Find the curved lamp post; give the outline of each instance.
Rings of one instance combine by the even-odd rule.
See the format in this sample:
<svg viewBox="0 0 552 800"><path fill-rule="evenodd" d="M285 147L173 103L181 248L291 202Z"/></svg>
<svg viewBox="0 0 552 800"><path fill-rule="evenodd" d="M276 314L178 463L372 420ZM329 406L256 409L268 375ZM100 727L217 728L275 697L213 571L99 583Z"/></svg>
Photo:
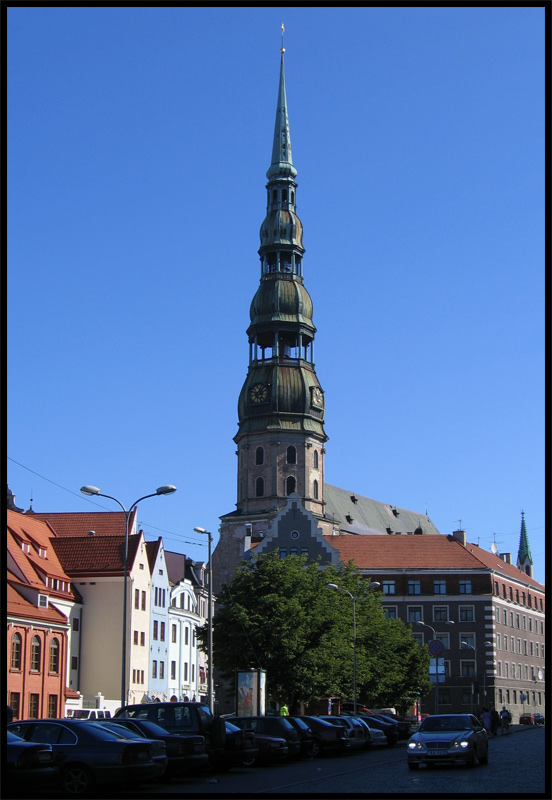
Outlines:
<svg viewBox="0 0 552 800"><path fill-rule="evenodd" d="M84 494L90 496L100 496L111 499L119 505L125 514L125 537L124 560L124 578L123 617L122 648L121 700L121 705L125 706L127 701L126 682L126 648L127 626L127 585L128 577L127 573L128 563L128 547L130 514L139 502L150 497L172 494L176 491L176 487L172 485L164 485L160 487L153 493L141 497L132 504L127 510L121 502L116 498L101 492L100 488L90 485L85 485L79 490Z"/></svg>
<svg viewBox="0 0 552 800"><path fill-rule="evenodd" d="M474 690L472 694L472 713L475 713L474 704L475 706L475 698L479 699L478 671L477 666L477 651L474 645L472 645L462 640L460 643L462 649L472 649L474 652L474 685L477 685L477 692ZM484 697L484 704L486 701L486 664L484 667L484 677L483 675L484 685L483 691ZM485 642L485 647L493 647L492 643L488 641ZM479 702L477 702L477 706L479 706Z"/></svg>
<svg viewBox="0 0 552 800"><path fill-rule="evenodd" d="M439 712L439 674L438 670L439 666L439 657L436 657L436 671L435 694L435 713L438 714ZM429 628L432 632L434 641L437 637L435 629L431 626L417 619L416 624ZM450 626L454 625L454 621L449 620L445 624Z"/></svg>
<svg viewBox="0 0 552 800"><path fill-rule="evenodd" d="M347 590L332 583L327 584L327 588L345 592L351 598L353 606L353 712L355 716L357 712L357 690L356 667L356 598L358 594L354 596ZM368 588L378 588L381 584L378 582L373 582L368 585Z"/></svg>
<svg viewBox="0 0 552 800"><path fill-rule="evenodd" d="M212 562L211 555L212 533L201 527L195 527L194 531L208 536L208 677L208 705L212 715L213 713L213 662L212 658L213 638L212 603Z"/></svg>

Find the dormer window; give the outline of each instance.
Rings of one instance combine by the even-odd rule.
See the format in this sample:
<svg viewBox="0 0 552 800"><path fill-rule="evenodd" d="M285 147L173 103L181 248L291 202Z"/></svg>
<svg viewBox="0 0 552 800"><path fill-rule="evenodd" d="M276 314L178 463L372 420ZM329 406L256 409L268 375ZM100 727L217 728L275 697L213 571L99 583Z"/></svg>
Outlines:
<svg viewBox="0 0 552 800"><path fill-rule="evenodd" d="M30 546L29 542L22 541L21 544L21 548L23 553L28 554L30 553Z"/></svg>
<svg viewBox="0 0 552 800"><path fill-rule="evenodd" d="M46 548L40 547L39 545L38 552L39 557L45 559L47 556L47 552Z"/></svg>
<svg viewBox="0 0 552 800"><path fill-rule="evenodd" d="M47 608L48 606L48 596L43 594L39 594L38 597L38 607L41 608Z"/></svg>

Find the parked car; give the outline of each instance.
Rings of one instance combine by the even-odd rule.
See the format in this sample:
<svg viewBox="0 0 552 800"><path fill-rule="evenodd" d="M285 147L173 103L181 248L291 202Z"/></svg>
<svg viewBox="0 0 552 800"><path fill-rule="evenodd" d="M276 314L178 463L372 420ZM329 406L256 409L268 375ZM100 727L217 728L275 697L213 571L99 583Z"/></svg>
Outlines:
<svg viewBox="0 0 552 800"><path fill-rule="evenodd" d="M360 716L366 718L371 729L375 728L382 731L386 737L388 746L393 746L399 740L399 733L398 726L393 722L386 721L379 716L372 713L367 713L361 712Z"/></svg>
<svg viewBox="0 0 552 800"><path fill-rule="evenodd" d="M373 711L371 713L381 718L385 721L389 720L391 723L395 723L398 727L399 733L399 739L409 739L412 733L412 723L404 717L402 717L396 714Z"/></svg>
<svg viewBox="0 0 552 800"><path fill-rule="evenodd" d="M44 789L55 789L59 778L59 769L56 765L51 744L30 743L8 730L4 777L5 777L7 794L27 792L34 793Z"/></svg>
<svg viewBox="0 0 552 800"><path fill-rule="evenodd" d="M63 793L76 796L87 794L94 788L101 789L114 784L145 782L155 779L159 774L159 766L153 762L149 742L125 739L96 722L68 719L51 719L14 721L8 726L9 730L27 741L51 745L59 772L58 786Z"/></svg>
<svg viewBox="0 0 552 800"><path fill-rule="evenodd" d="M112 717L111 712L107 709L74 709L67 712L66 718L90 720L98 720L109 719Z"/></svg>
<svg viewBox="0 0 552 800"><path fill-rule="evenodd" d="M145 736L139 732L128 728L112 720L96 720L97 724L104 726L107 730L127 739L136 740L148 742L152 759L159 768L159 775L156 777L161 777L165 775L168 765L168 760L165 742L158 739L154 739Z"/></svg>
<svg viewBox="0 0 552 800"><path fill-rule="evenodd" d="M522 713L519 717L519 724L525 724L534 725L535 723L534 716L533 714L529 712L524 712L526 713Z"/></svg>
<svg viewBox="0 0 552 800"><path fill-rule="evenodd" d="M488 738L487 733L477 718L470 714L446 714L444 715L431 715L422 722L417 732L412 736L407 745L408 768L412 770L418 769L421 764L462 763L472 767L477 763L488 764Z"/></svg>
<svg viewBox="0 0 552 800"><path fill-rule="evenodd" d="M320 718L325 720L331 724L344 727L346 729L350 744L351 749L366 749L370 743L370 734L366 729L359 721L356 717L348 715L320 715Z"/></svg>
<svg viewBox="0 0 552 800"><path fill-rule="evenodd" d="M286 740L282 738L269 736L268 735L254 732L254 736L255 744L258 750L257 756L243 761L244 766L249 766L279 763L286 761L288 757L288 746Z"/></svg>
<svg viewBox="0 0 552 800"><path fill-rule="evenodd" d="M534 713L533 716L535 725L536 724L543 724L544 726L545 720L544 716L540 713Z"/></svg>
<svg viewBox="0 0 552 800"><path fill-rule="evenodd" d="M345 753L350 747L350 743L344 728L334 726L330 723L316 716L302 716L298 717L307 724L313 735L313 756L315 757L332 753Z"/></svg>
<svg viewBox="0 0 552 800"><path fill-rule="evenodd" d="M115 723L139 734L145 738L161 740L165 743L167 758L168 756L167 777L187 772L196 772L208 763L208 755L205 748L205 737L198 735L180 736L176 734L172 734L160 726L147 720L131 718L118 717L117 720L108 720L106 725Z"/></svg>
<svg viewBox="0 0 552 800"><path fill-rule="evenodd" d="M367 748L374 746L387 746L387 739L385 735L381 730L374 728L370 728L367 716L360 716L356 718L360 721L360 723L367 728L369 735L369 740L367 744Z"/></svg>
<svg viewBox="0 0 552 800"><path fill-rule="evenodd" d="M289 721L286 717L278 716L242 716L240 717L233 717L227 721L243 730L251 730L255 733L286 739L288 749L288 754L291 759L300 755L301 743L298 731Z"/></svg>
<svg viewBox="0 0 552 800"><path fill-rule="evenodd" d="M285 718L295 727L299 734L301 746L300 749L300 756L309 758L313 756L314 749L313 744L314 741L312 732L306 722L301 717L293 716L289 716Z"/></svg>
<svg viewBox="0 0 552 800"><path fill-rule="evenodd" d="M253 735L246 735L225 725L226 720L213 716L208 706L202 703L186 702L158 702L129 705L116 711L114 719L124 718L149 720L159 725L171 733L183 736L198 735L204 736L210 765L216 769L226 769L241 765L244 758L250 758L256 755Z"/></svg>

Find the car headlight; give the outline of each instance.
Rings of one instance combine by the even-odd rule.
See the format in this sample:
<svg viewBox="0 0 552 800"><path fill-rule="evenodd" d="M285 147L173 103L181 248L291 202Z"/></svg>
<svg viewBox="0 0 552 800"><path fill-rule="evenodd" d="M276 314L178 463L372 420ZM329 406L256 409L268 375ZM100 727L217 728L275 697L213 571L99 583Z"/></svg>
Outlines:
<svg viewBox="0 0 552 800"><path fill-rule="evenodd" d="M409 742L408 745L408 749L412 751L418 749L422 749L423 746L421 742Z"/></svg>
<svg viewBox="0 0 552 800"><path fill-rule="evenodd" d="M469 747L469 741L467 740L462 740L458 741L455 741L452 745L454 749L464 748L462 749Z"/></svg>

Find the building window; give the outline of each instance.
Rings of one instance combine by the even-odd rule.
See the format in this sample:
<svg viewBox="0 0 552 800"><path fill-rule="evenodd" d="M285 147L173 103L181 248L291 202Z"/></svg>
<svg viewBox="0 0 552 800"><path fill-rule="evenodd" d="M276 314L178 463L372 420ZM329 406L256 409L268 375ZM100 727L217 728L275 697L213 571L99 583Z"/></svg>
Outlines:
<svg viewBox="0 0 552 800"><path fill-rule="evenodd" d="M160 639L161 641L165 641L165 623L163 620L160 624Z"/></svg>
<svg viewBox="0 0 552 800"><path fill-rule="evenodd" d="M504 677L507 678L509 677L509 666L508 662L505 662L504 665Z"/></svg>
<svg viewBox="0 0 552 800"><path fill-rule="evenodd" d="M446 594L446 581L444 580L434 580L434 594Z"/></svg>
<svg viewBox="0 0 552 800"><path fill-rule="evenodd" d="M140 597L140 593L139 589L135 589L135 598L134 605L135 609L139 609Z"/></svg>
<svg viewBox="0 0 552 800"><path fill-rule="evenodd" d="M157 678L157 661L155 660L153 660L152 665L152 678L155 679Z"/></svg>
<svg viewBox="0 0 552 800"><path fill-rule="evenodd" d="M448 622L448 606L433 606L433 620L436 622Z"/></svg>
<svg viewBox="0 0 552 800"><path fill-rule="evenodd" d="M475 675L475 665L474 661L460 661L460 673L462 677L466 677L473 678Z"/></svg>
<svg viewBox="0 0 552 800"><path fill-rule="evenodd" d="M297 556L298 554L298 548L296 547L290 547L290 556Z"/></svg>
<svg viewBox="0 0 552 800"><path fill-rule="evenodd" d="M255 459L255 463L257 466L265 464L264 463L264 448L260 446L256 448Z"/></svg>
<svg viewBox="0 0 552 800"><path fill-rule="evenodd" d="M141 631L143 632L140 632L140 644L141 646L145 646L145 632Z"/></svg>
<svg viewBox="0 0 552 800"><path fill-rule="evenodd" d="M395 595L395 580L383 580L382 583L383 595Z"/></svg>
<svg viewBox="0 0 552 800"><path fill-rule="evenodd" d="M255 496L258 497L263 497L264 495L264 480L261 476L256 479L255 488Z"/></svg>
<svg viewBox="0 0 552 800"><path fill-rule="evenodd" d="M71 659L71 669L73 670L77 670L78 668L78 657L76 656L72 656Z"/></svg>
<svg viewBox="0 0 552 800"><path fill-rule="evenodd" d="M289 495L295 492L296 484L295 478L292 476L288 476L286 479L286 495L290 496Z"/></svg>
<svg viewBox="0 0 552 800"><path fill-rule="evenodd" d="M385 619L396 619L397 617L397 607L395 606L391 607L391 606L387 607L383 606L383 611Z"/></svg>
<svg viewBox="0 0 552 800"><path fill-rule="evenodd" d="M408 580L408 595L416 595L420 594L421 589L419 580Z"/></svg>
<svg viewBox="0 0 552 800"><path fill-rule="evenodd" d="M285 548L281 547L280 549L279 547L279 552L280 558L286 558L287 556L287 548Z"/></svg>
<svg viewBox="0 0 552 800"><path fill-rule="evenodd" d="M142 602L141 606L142 610L146 610L146 591L142 591Z"/></svg>
<svg viewBox="0 0 552 800"><path fill-rule="evenodd" d="M316 469L318 469L319 465L319 460L318 451L316 450L314 450L313 455L313 467Z"/></svg>
<svg viewBox="0 0 552 800"><path fill-rule="evenodd" d="M472 606L459 606L459 621L464 622L470 622L474 621L474 610Z"/></svg>
<svg viewBox="0 0 552 800"><path fill-rule="evenodd" d="M59 642L57 638L53 638L51 642L50 647L50 659L49 672L56 674L59 672Z"/></svg>
<svg viewBox="0 0 552 800"><path fill-rule="evenodd" d="M39 719L39 694L31 693L29 700L29 718L34 719Z"/></svg>
<svg viewBox="0 0 552 800"><path fill-rule="evenodd" d="M10 692L10 706L12 710L13 714L13 719L20 719L20 692Z"/></svg>
<svg viewBox="0 0 552 800"><path fill-rule="evenodd" d="M74 632L79 631L79 618L73 618L72 623L72 628Z"/></svg>
<svg viewBox="0 0 552 800"><path fill-rule="evenodd" d="M462 649L462 642L469 646L469 648L475 647L475 635L472 633L464 633L459 635L460 642L460 646Z"/></svg>
<svg viewBox="0 0 552 800"><path fill-rule="evenodd" d="M171 680L175 680L176 678L176 663L173 659L173 661L171 661Z"/></svg>
<svg viewBox="0 0 552 800"><path fill-rule="evenodd" d="M461 579L459 582L459 588L460 594L472 594L472 585L470 579Z"/></svg>
<svg viewBox="0 0 552 800"><path fill-rule="evenodd" d="M296 448L294 446L290 446L287 448L286 455L286 460L288 464L296 464L297 462Z"/></svg>
<svg viewBox="0 0 552 800"><path fill-rule="evenodd" d="M171 631L172 641L174 643L176 643L177 639L177 627L174 623L172 626L172 633Z"/></svg>
<svg viewBox="0 0 552 800"><path fill-rule="evenodd" d="M501 650L501 634L497 633L496 636L496 648L497 650Z"/></svg>
<svg viewBox="0 0 552 800"><path fill-rule="evenodd" d="M161 661L159 663L159 678L162 679L164 678L164 663L165 662Z"/></svg>
<svg viewBox="0 0 552 800"><path fill-rule="evenodd" d="M301 556L308 556L308 548L306 547L301 547Z"/></svg>
<svg viewBox="0 0 552 800"><path fill-rule="evenodd" d="M12 639L11 656L11 668L15 670L21 670L21 643L22 641L20 633L15 633Z"/></svg>
<svg viewBox="0 0 552 800"><path fill-rule="evenodd" d="M411 623L413 622L422 621L422 610L421 606L409 606L407 609L407 621Z"/></svg>
<svg viewBox="0 0 552 800"><path fill-rule="evenodd" d="M31 671L39 671L40 667L41 644L38 636L34 636L32 640L31 649Z"/></svg>
<svg viewBox="0 0 552 800"><path fill-rule="evenodd" d="M319 495L319 488L318 481L314 479L313 486L313 493L314 499L318 499Z"/></svg>
<svg viewBox="0 0 552 800"><path fill-rule="evenodd" d="M50 694L48 697L48 718L57 718L58 714L57 713L57 704L58 696Z"/></svg>
<svg viewBox="0 0 552 800"><path fill-rule="evenodd" d="M133 635L133 642L136 647L138 644L139 639L138 636L138 631L136 630L134 630Z"/></svg>
<svg viewBox="0 0 552 800"><path fill-rule="evenodd" d="M189 642L189 629L187 625L184 630L184 642L186 646Z"/></svg>

